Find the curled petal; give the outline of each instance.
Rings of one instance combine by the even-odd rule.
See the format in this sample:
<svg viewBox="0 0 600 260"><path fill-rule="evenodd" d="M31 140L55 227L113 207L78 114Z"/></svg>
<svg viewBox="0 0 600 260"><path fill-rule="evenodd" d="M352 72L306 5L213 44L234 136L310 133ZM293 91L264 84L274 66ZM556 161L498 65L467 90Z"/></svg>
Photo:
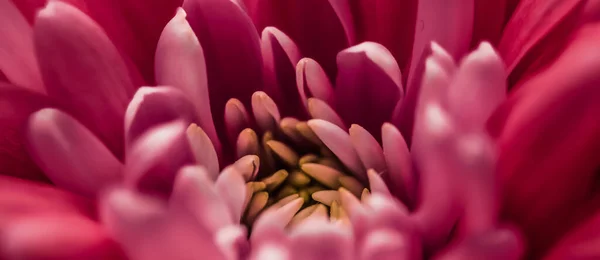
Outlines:
<svg viewBox="0 0 600 260"><path fill-rule="evenodd" d="M198 124L208 135L213 144L220 150L220 143L216 131L211 111L205 57L202 47L186 19L186 15L184 9L179 9L176 15L166 26L162 33L157 47L155 64L156 80L159 85L172 86L181 90L191 102L195 108L196 113L198 116Z"/></svg>
<svg viewBox="0 0 600 260"><path fill-rule="evenodd" d="M308 98L313 97L320 99L331 105L333 104L333 88L330 81L322 68L315 60L308 58L303 58L296 64L296 83L300 97L306 109L308 109Z"/></svg>
<svg viewBox="0 0 600 260"><path fill-rule="evenodd" d="M44 109L31 115L28 125L27 136L30 152L37 163L56 185L81 194L93 197L99 192L111 185L121 182L123 175L123 166L95 135L70 116L56 109Z"/></svg>
<svg viewBox="0 0 600 260"><path fill-rule="evenodd" d="M277 104L265 93L261 91L255 92L252 96L252 110L256 121L259 126L264 131L271 131L275 129L279 124L281 118L279 110Z"/></svg>

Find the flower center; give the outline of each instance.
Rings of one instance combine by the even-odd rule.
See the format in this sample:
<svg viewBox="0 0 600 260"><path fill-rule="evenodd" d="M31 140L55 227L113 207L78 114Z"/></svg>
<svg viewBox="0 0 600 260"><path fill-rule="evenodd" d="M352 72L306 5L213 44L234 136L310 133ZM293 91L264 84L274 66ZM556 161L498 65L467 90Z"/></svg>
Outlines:
<svg viewBox="0 0 600 260"><path fill-rule="evenodd" d="M254 130L246 129L241 132L238 140L237 149L239 157L252 154L260 157L260 168L257 175L247 183L247 206L242 222L250 227L261 213L269 209L277 209L299 198L303 198L303 205L287 226L293 226L314 215L328 216L333 221L347 222L348 218L340 202L339 188L345 188L359 198L369 195L369 191L362 182L351 176L350 171L340 161L321 141L305 122L298 121L294 119L287 118L282 120L280 126L273 131L265 131L259 140L258 136Z"/></svg>

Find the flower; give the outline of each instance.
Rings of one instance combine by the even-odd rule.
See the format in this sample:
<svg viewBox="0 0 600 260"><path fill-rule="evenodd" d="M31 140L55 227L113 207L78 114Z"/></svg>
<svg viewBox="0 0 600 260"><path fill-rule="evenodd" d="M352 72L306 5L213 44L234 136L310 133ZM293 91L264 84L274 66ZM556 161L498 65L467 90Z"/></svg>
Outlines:
<svg viewBox="0 0 600 260"><path fill-rule="evenodd" d="M179 1L52 1L46 3L0 0L0 31L8 40L0 44L0 81L0 104L10 112L0 114L3 125L0 159L0 206L6 214L0 217L0 254L7 259L322 259L438 258L443 259L516 259L524 257L559 259L596 256L590 244L597 226L595 181L600 123L594 111L598 111L598 74L596 6L594 1L498 1L492 4L481 1L262 1L193 0Z"/></svg>

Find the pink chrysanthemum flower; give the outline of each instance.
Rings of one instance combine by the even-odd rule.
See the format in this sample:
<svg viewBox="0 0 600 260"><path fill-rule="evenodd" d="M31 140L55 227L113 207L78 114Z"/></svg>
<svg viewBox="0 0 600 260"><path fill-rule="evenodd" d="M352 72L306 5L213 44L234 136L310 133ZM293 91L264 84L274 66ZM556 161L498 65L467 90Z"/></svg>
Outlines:
<svg viewBox="0 0 600 260"><path fill-rule="evenodd" d="M600 151L600 87L598 4L594 1L563 1L343 0L189 0L183 1L101 0L38 1L0 0L0 123L0 259L488 259L517 259L524 258L573 259L600 257L592 245L598 234L596 175L600 165L597 155Z"/></svg>

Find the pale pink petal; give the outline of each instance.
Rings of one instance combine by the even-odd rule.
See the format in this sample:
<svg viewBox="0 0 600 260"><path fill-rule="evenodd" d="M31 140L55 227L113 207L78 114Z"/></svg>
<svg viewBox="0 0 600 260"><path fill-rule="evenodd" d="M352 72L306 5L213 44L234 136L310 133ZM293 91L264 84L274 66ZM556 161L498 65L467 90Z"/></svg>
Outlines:
<svg viewBox="0 0 600 260"><path fill-rule="evenodd" d="M274 27L267 27L262 31L261 44L261 49L264 62L265 84L265 92L275 100L284 115L299 118L306 118L306 111L299 109L302 105L302 100L295 85L296 83L296 64L301 60L301 55L295 43L284 33Z"/></svg>
<svg viewBox="0 0 600 260"><path fill-rule="evenodd" d="M215 236L215 241L227 259L242 259L249 253L250 249L250 245L247 238L247 231L245 226L237 225L232 225L218 230Z"/></svg>
<svg viewBox="0 0 600 260"><path fill-rule="evenodd" d="M297 198L292 201L279 208L270 208L263 212L256 221L253 226L253 232L267 232L267 230L277 229L283 231L287 224L291 221L294 216L300 209L304 205L304 200L301 198Z"/></svg>
<svg viewBox="0 0 600 260"><path fill-rule="evenodd" d="M132 95L134 87L126 66L115 47L97 24L83 13L70 5L57 1L51 1L38 15L34 29L35 48L38 58L43 78L49 95L70 103L74 113L73 115L100 137L117 157L121 157L123 153L123 120L128 101Z"/></svg>
<svg viewBox="0 0 600 260"><path fill-rule="evenodd" d="M250 119L247 110L243 104L237 99L230 99L227 103L225 107L225 113L224 118L225 124L225 128L227 135L229 143L235 143L240 132L244 129L250 127Z"/></svg>
<svg viewBox="0 0 600 260"><path fill-rule="evenodd" d="M393 228L400 231L412 231L415 227L411 219L408 218L409 213L407 208L392 197L382 193L373 193L366 199L364 203L369 213L370 228Z"/></svg>
<svg viewBox="0 0 600 260"><path fill-rule="evenodd" d="M234 167L229 167L225 168L218 178L215 183L215 188L218 193L228 206L234 221L240 221L245 208L243 208L246 197L246 188L245 181L240 172Z"/></svg>
<svg viewBox="0 0 600 260"><path fill-rule="evenodd" d="M359 125L354 124L350 127L349 132L350 138L354 148L359 156L363 164L366 169L373 169L377 172L382 172L387 169L383 151L382 148L374 137L365 129Z"/></svg>
<svg viewBox="0 0 600 260"><path fill-rule="evenodd" d="M170 200L171 206L178 209L184 209L190 212L201 225L213 233L224 227L238 222L240 219L234 219L226 201L214 186L208 175L205 168L198 166L187 166L182 168L177 174L173 190L173 194Z"/></svg>
<svg viewBox="0 0 600 260"><path fill-rule="evenodd" d="M214 243L212 234L196 222L188 215L183 212L169 209L159 201L149 197L145 197L132 191L121 189L117 189L109 192L102 198L99 209L102 221L108 231L120 244L130 259L158 260L167 259L181 260L188 259L224 259L222 254Z"/></svg>
<svg viewBox="0 0 600 260"><path fill-rule="evenodd" d="M173 121L155 127L149 130L136 141L128 152L126 160L125 175L125 183L130 187L134 187L142 191L158 195L168 196L172 190L175 176L180 167L193 162L193 157L186 134L187 124L181 121Z"/></svg>
<svg viewBox="0 0 600 260"><path fill-rule="evenodd" d="M30 153L34 159L54 184L80 194L93 197L99 192L109 186L121 182L123 177L123 166L95 135L70 116L56 109L44 109L35 113L30 117L26 134Z"/></svg>
<svg viewBox="0 0 600 260"><path fill-rule="evenodd" d="M496 230L493 230L474 236L468 238L451 247L441 254L433 258L437 260L453 260L476 259L505 260L515 260L522 259L525 248L522 239L518 233L513 230L507 229L500 229Z"/></svg>
<svg viewBox="0 0 600 260"><path fill-rule="evenodd" d="M312 218L306 220L298 225L290 234L291 244L292 259L310 259L319 260L332 259L339 260L352 259L355 253L353 249L353 237L351 231L324 220Z"/></svg>
<svg viewBox="0 0 600 260"><path fill-rule="evenodd" d="M385 160L387 172L385 175L390 181L390 187L393 194L405 200L405 203L410 203L411 206L416 196L416 192L417 186L415 173L413 171L412 159L405 140L400 132L392 125L387 123L382 126L382 135L383 153Z"/></svg>
<svg viewBox="0 0 600 260"><path fill-rule="evenodd" d="M247 15L235 2L219 0L185 0L183 6L188 15L187 20L194 31L203 49L205 57L212 114L218 133L224 129L223 114L226 102L231 98L238 98L244 105L249 105L251 94L263 88L263 66L260 48L260 40L256 29Z"/></svg>
<svg viewBox="0 0 600 260"><path fill-rule="evenodd" d="M196 164L206 167L207 170L212 180L216 180L219 174L219 160L218 155L211 141L208 136L203 129L198 126L192 123L187 129L186 133L189 144Z"/></svg>
<svg viewBox="0 0 600 260"><path fill-rule="evenodd" d="M310 114L313 119L321 119L332 123L341 128L346 128L345 124L335 110L328 105L325 101L315 98L308 98L308 110Z"/></svg>
<svg viewBox="0 0 600 260"><path fill-rule="evenodd" d="M187 125L198 120L194 107L185 94L177 89L169 87L143 87L138 89L128 106L125 115L125 132L126 148L130 149L133 144L145 133L150 129L159 125L175 120L181 120Z"/></svg>
<svg viewBox="0 0 600 260"><path fill-rule="evenodd" d="M87 218L73 214L55 213L29 216L20 219L3 230L0 236L0 258L5 259L88 259L92 260L111 259L125 259L125 256L119 247L105 232L99 224Z"/></svg>
<svg viewBox="0 0 600 260"><path fill-rule="evenodd" d="M367 172L369 183L369 189L371 193L379 193L387 196L391 196L390 192L386 184L378 172L377 172L372 169L368 169Z"/></svg>
<svg viewBox="0 0 600 260"><path fill-rule="evenodd" d="M329 122L319 119L312 119L307 122L310 127L324 144L339 158L341 162L351 170L355 176L363 180L366 180L366 175L364 167L358 155L353 146L349 135L344 130Z"/></svg>
<svg viewBox="0 0 600 260"><path fill-rule="evenodd" d="M0 43L0 69L9 80L14 84L41 93L45 93L45 89L38 66L33 44L33 32L31 26L20 12L16 5L10 0L0 0L0 7L0 34L4 38Z"/></svg>
<svg viewBox="0 0 600 260"><path fill-rule="evenodd" d="M249 259L254 260L288 260L292 259L292 255L289 238L284 231L275 227L270 229L264 229L258 232L252 232L251 242L252 246L251 255L250 253Z"/></svg>
<svg viewBox="0 0 600 260"><path fill-rule="evenodd" d="M303 58L296 64L296 83L300 97L306 109L308 109L308 98L313 97L321 99L330 105L333 105L333 88L331 83L321 66L314 60L309 58Z"/></svg>
<svg viewBox="0 0 600 260"><path fill-rule="evenodd" d="M339 53L337 57L338 72L336 81L335 96L335 107L346 123L358 124L364 127L378 139L380 139L379 130L382 124L390 119L394 109L403 96L402 76L398 65L389 51L383 46L377 43L366 42L347 49Z"/></svg>
<svg viewBox="0 0 600 260"><path fill-rule="evenodd" d="M279 124L281 117L277 104L265 93L261 91L257 91L252 96L252 109L256 122L260 128L264 131L273 131Z"/></svg>
<svg viewBox="0 0 600 260"><path fill-rule="evenodd" d="M204 52L197 38L186 19L186 15L184 9L178 9L176 16L168 23L162 33L156 50L155 65L156 78L157 84L168 86L172 86L181 90L192 103L198 116L198 125L207 133L215 147L220 151L220 142L218 138L210 108L209 90L207 76Z"/></svg>
<svg viewBox="0 0 600 260"><path fill-rule="evenodd" d="M477 130L485 129L485 124L492 113L506 98L506 75L503 63L489 43L485 42L479 45L478 49L468 55L462 62L454 77L454 79L448 90L448 107L452 114L456 119L461 124L468 129Z"/></svg>
<svg viewBox="0 0 600 260"><path fill-rule="evenodd" d="M364 260L380 259L383 260L406 259L420 259L421 249L416 246L409 236L393 229L387 228L379 229L369 232L364 241L361 247L360 257L357 259Z"/></svg>

